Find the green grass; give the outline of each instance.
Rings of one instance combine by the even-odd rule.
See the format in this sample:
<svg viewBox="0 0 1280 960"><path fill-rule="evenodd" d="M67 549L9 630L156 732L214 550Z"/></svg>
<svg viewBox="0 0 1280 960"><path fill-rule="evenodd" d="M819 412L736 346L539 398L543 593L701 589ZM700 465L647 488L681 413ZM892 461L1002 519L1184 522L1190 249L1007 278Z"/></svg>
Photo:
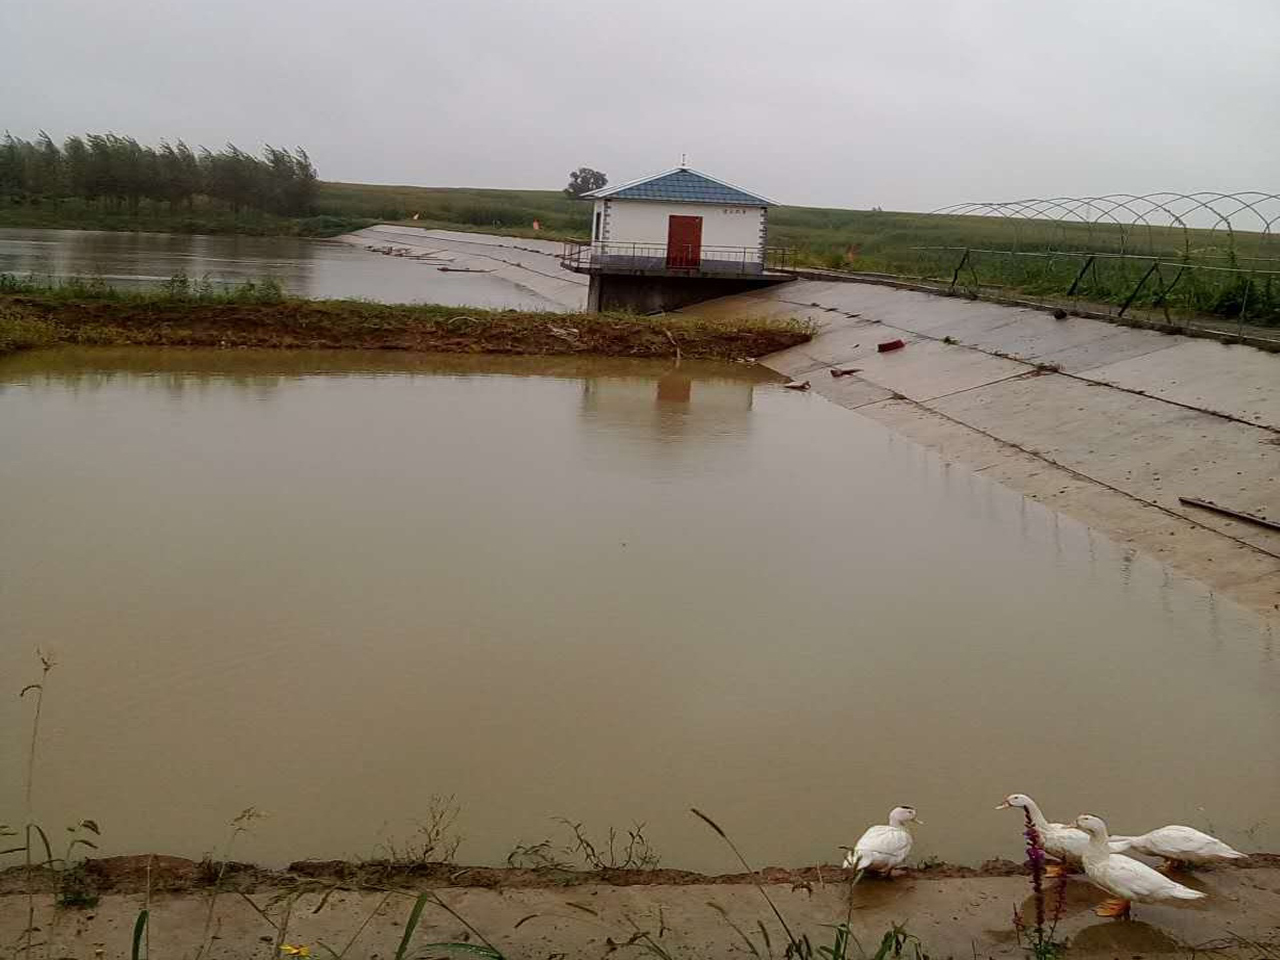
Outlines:
<svg viewBox="0 0 1280 960"><path fill-rule="evenodd" d="M37 319L11 305L0 304L0 356L22 350L51 345L58 340L56 326L45 321Z"/></svg>
<svg viewBox="0 0 1280 960"><path fill-rule="evenodd" d="M411 222L415 213L419 218L415 225L452 228L530 237L587 238L590 232L591 202L569 199L560 191L538 190L507 190L464 188L439 188L322 182L316 208L322 214L368 218L380 221ZM535 232L531 226L536 219L542 230Z"/></svg>
<svg viewBox="0 0 1280 960"><path fill-rule="evenodd" d="M676 314L651 317L625 313L588 314L466 308L426 304L399 305L357 300L312 300L285 296L277 284L267 281L226 288L176 277L158 288L117 290L100 281L43 282L0 277L0 314L16 348L66 343L70 344L411 350L415 351L533 355L590 355L640 358L737 359L761 356L811 339L814 325L800 320L763 318L706 318Z"/></svg>
<svg viewBox="0 0 1280 960"><path fill-rule="evenodd" d="M198 203L190 209L171 211L164 205L142 201L136 214L125 207L118 209L103 209L79 198L45 200L38 204L14 204L0 200L0 227L36 229L64 229L218 235L329 237L353 231L372 224L376 220L346 215L317 214L309 217L288 217L257 211L247 211L236 214L208 203Z"/></svg>
<svg viewBox="0 0 1280 960"><path fill-rule="evenodd" d="M116 288L100 277L40 277L0 274L0 296L29 297L45 303L84 301L111 302L123 304L268 304L282 302L287 297L280 283L272 278L229 285L213 283L208 277L197 280L178 274L155 286L132 288Z"/></svg>

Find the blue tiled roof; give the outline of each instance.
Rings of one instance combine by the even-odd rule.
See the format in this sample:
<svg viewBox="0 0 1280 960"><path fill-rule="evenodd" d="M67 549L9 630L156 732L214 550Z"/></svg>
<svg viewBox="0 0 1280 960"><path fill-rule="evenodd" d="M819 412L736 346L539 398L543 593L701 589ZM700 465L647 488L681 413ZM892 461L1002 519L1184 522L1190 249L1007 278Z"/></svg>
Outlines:
<svg viewBox="0 0 1280 960"><path fill-rule="evenodd" d="M625 200L656 200L681 202L765 206L771 205L771 201L714 179L687 168L681 168L658 175L612 188L607 187L586 195L591 198L603 198Z"/></svg>

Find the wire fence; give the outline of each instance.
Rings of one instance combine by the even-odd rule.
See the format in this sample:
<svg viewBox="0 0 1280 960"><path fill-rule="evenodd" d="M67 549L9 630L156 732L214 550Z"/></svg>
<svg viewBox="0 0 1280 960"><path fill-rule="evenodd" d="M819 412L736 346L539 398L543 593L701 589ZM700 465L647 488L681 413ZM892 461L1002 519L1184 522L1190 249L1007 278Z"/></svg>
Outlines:
<svg viewBox="0 0 1280 960"><path fill-rule="evenodd" d="M986 221L968 232L978 241L970 245L922 246L913 248L931 280L945 282L952 291L978 292L990 287L1012 289L1029 296L1066 297L1122 317L1138 311L1159 312L1167 322L1219 330L1232 325L1242 337L1247 327L1280 327L1280 195L1257 192L1198 194L1163 193L955 204L932 212Z"/></svg>
<svg viewBox="0 0 1280 960"><path fill-rule="evenodd" d="M1063 197L997 202L967 202L933 210L937 214L995 217L1008 222L1015 250L1020 243L1040 244L1047 238L1056 239L1066 250L1085 246L1122 253L1147 254L1179 253L1184 259L1196 256L1280 261L1280 239L1276 233L1280 220L1280 195L1255 191L1224 193L1206 191L1194 193L1113 194L1093 197Z"/></svg>

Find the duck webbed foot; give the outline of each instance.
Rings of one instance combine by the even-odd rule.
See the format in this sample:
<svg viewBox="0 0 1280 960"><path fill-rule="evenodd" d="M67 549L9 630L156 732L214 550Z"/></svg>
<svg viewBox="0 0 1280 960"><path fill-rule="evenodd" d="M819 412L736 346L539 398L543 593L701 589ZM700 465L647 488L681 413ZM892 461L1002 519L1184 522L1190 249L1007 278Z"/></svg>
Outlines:
<svg viewBox="0 0 1280 960"><path fill-rule="evenodd" d="M1118 898L1110 898L1095 908L1095 914L1101 917L1107 917L1125 919L1129 919L1131 915L1131 901Z"/></svg>

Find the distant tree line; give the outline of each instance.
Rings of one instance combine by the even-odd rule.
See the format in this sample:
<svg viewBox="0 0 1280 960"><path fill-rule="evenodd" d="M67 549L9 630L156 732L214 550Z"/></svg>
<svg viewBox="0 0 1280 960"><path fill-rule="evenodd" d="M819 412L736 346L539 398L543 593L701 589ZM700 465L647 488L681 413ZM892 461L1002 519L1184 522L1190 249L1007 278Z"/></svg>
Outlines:
<svg viewBox="0 0 1280 960"><path fill-rule="evenodd" d="M304 149L293 151L266 146L259 158L230 144L215 153L203 147L194 150L180 140L175 144L162 141L159 148L140 144L133 138L108 133L69 137L59 146L43 131L33 142L6 134L0 144L0 198L12 203L34 204L77 197L104 210L138 212L144 200L172 211L211 203L237 214L244 210L258 210L286 216L307 215L313 211L318 189L318 174Z"/></svg>

